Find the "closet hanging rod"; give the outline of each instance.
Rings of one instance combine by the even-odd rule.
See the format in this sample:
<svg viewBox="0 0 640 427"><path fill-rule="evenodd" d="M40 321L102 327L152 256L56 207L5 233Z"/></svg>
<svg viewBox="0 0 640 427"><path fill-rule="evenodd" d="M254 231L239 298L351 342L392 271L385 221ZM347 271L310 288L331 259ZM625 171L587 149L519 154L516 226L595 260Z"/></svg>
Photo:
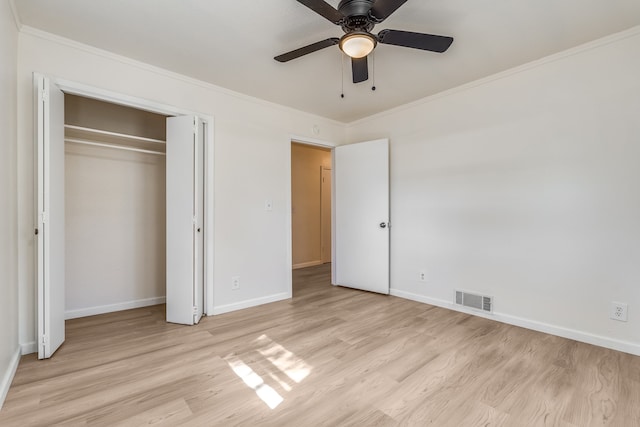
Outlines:
<svg viewBox="0 0 640 427"><path fill-rule="evenodd" d="M167 153L155 151L136 148L111 144L98 143L74 138L65 138L65 142L69 142L74 143L95 146L116 149L143 153L161 155L163 156Z"/></svg>
<svg viewBox="0 0 640 427"><path fill-rule="evenodd" d="M165 141L163 140L132 135L102 130L84 127L72 125L64 124L65 128L68 129L78 130L93 133L110 136L120 137L133 140L147 142L160 143L165 144Z"/></svg>

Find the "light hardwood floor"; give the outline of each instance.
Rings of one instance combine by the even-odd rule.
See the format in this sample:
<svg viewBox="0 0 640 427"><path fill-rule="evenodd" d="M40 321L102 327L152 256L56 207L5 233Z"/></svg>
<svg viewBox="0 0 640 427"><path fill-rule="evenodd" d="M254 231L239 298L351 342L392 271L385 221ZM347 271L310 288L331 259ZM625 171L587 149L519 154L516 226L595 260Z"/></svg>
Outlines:
<svg viewBox="0 0 640 427"><path fill-rule="evenodd" d="M297 426L495 426L640 426L640 357L630 355L402 299L330 286L327 265L294 271L294 299L205 319L195 328L164 323L164 305L67 321L67 341L49 361L37 361L34 355L23 357L0 417L1 426L65 425L159 425L230 426L234 425Z"/></svg>

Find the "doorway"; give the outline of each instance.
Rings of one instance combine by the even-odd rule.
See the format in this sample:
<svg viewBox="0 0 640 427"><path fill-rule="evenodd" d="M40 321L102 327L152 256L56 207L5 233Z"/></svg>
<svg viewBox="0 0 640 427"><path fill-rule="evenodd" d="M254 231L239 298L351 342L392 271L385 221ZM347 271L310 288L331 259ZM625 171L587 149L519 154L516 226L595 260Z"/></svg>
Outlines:
<svg viewBox="0 0 640 427"><path fill-rule="evenodd" d="M331 284L384 294L390 294L389 255L390 251L389 166L389 139L366 141L338 146L304 139L292 140L292 144L299 144L331 150L331 257L330 269ZM293 242L294 217L297 211L297 205L292 194L291 205L291 225ZM291 189L296 185L294 174L296 162L292 153L291 160L292 177ZM292 297L294 277L300 276L299 270L294 270L290 287ZM325 265L311 260L312 264L302 264L303 267ZM293 249L291 249L292 267L294 264Z"/></svg>
<svg viewBox="0 0 640 427"><path fill-rule="evenodd" d="M332 252L332 148L292 141L291 146L291 206L292 228L292 269L296 270L323 265L331 270Z"/></svg>

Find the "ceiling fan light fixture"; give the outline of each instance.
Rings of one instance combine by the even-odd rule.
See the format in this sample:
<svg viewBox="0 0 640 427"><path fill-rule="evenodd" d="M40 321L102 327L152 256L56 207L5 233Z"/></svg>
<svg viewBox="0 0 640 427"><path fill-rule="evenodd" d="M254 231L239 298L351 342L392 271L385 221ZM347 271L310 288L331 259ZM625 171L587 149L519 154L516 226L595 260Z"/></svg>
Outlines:
<svg viewBox="0 0 640 427"><path fill-rule="evenodd" d="M367 56L376 46L377 42L374 36L365 32L353 32L344 35L340 40L339 45L340 49L347 55L352 58L362 58Z"/></svg>

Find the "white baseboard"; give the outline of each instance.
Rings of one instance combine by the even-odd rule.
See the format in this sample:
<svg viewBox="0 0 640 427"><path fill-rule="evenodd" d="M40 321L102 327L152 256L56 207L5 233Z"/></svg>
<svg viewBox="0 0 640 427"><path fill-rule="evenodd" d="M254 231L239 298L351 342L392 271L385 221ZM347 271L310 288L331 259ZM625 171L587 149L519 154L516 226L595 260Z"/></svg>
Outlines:
<svg viewBox="0 0 640 427"><path fill-rule="evenodd" d="M292 267L292 269L299 269L314 266L320 265L324 263L322 260L317 260L315 261L311 261L302 263L294 264Z"/></svg>
<svg viewBox="0 0 640 427"><path fill-rule="evenodd" d="M15 374L20 360L21 350L19 346L14 353L2 377L0 384L0 410L3 405Z"/></svg>
<svg viewBox="0 0 640 427"><path fill-rule="evenodd" d="M20 346L20 350L22 355L36 353L38 350L37 346L36 341L31 341L33 342L21 343Z"/></svg>
<svg viewBox="0 0 640 427"><path fill-rule="evenodd" d="M131 301L128 301L120 303L86 308L73 310L69 310L65 312L65 319L67 320L77 318L90 316L125 310L149 306L163 304L166 302L166 297L157 297Z"/></svg>
<svg viewBox="0 0 640 427"><path fill-rule="evenodd" d="M248 300L243 301L236 303L219 306L214 306L213 315L216 315L239 310L252 307L283 300L291 298L291 295L288 293L280 293L264 297Z"/></svg>
<svg viewBox="0 0 640 427"><path fill-rule="evenodd" d="M428 304L481 317L512 325L582 342L627 353L640 356L640 345L635 343L615 339L568 328L497 312L494 311L493 314L487 314L457 305L450 301L428 297L421 295L403 291L396 289L390 289L390 295Z"/></svg>

